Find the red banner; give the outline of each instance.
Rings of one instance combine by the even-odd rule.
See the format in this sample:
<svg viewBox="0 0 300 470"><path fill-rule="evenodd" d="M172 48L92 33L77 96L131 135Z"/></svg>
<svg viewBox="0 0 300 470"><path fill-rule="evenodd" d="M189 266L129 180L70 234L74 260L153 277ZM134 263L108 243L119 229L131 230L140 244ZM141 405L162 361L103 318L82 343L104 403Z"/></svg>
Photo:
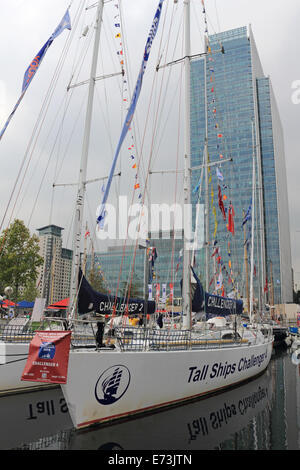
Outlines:
<svg viewBox="0 0 300 470"><path fill-rule="evenodd" d="M156 300L157 304L159 302L160 294L160 285L158 282L156 285Z"/></svg>
<svg viewBox="0 0 300 470"><path fill-rule="evenodd" d="M66 383L68 366L71 335L71 331L36 331L36 334L30 344L27 362L20 380L47 383L61 384Z"/></svg>

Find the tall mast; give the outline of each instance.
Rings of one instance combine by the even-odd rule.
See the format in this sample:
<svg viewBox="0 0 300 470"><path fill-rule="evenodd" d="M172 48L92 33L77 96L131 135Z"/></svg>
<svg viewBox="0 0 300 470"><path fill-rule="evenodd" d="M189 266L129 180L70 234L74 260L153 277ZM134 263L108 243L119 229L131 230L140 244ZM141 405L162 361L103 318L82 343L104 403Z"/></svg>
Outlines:
<svg viewBox="0 0 300 470"><path fill-rule="evenodd" d="M91 124L96 74L97 68L101 26L103 13L104 0L99 0L97 8L95 30L95 34L93 54L89 82L89 87L84 134L81 159L77 197L75 213L73 239L73 254L71 278L70 299L68 316L74 319L76 304L78 281L78 275L80 263L80 248L82 225L84 201L86 186L86 180L88 153L89 149Z"/></svg>
<svg viewBox="0 0 300 470"><path fill-rule="evenodd" d="M251 255L250 290L250 309L249 316L250 322L252 321L253 309L253 286L254 264L254 236L255 214L255 202L256 182L255 159L255 147L253 142L253 170L252 179L253 177L252 184L252 211L251 224L252 222L251 231ZM253 139L254 141L254 125L252 122L252 131Z"/></svg>
<svg viewBox="0 0 300 470"><path fill-rule="evenodd" d="M206 76L207 62L207 56L205 53L204 58L204 91L205 113L205 277L206 289L208 292L209 280L209 264L210 260L209 255L209 183L208 179L209 175L208 154L208 130L207 107L207 80ZM208 48L207 38L205 42L207 50L207 46Z"/></svg>
<svg viewBox="0 0 300 470"><path fill-rule="evenodd" d="M254 105L255 140L257 164L257 172L258 186L257 190L258 196L258 209L260 229L260 234L259 238L260 244L260 258L261 262L260 277L261 275L258 297L260 303L260 307L263 311L266 300L266 296L264 292L264 288L267 270L266 267L266 258L265 235L264 206L264 198L262 168L262 160L260 140L260 129L258 111L257 84L254 69L252 66L253 99ZM253 44L254 40L251 25L249 25L249 33L251 48L252 63L255 63L254 50Z"/></svg>
<svg viewBox="0 0 300 470"><path fill-rule="evenodd" d="M184 154L184 221L185 229L187 229L187 224L190 224L190 187L190 0L184 0L184 7L185 39L185 58L184 62L185 72L185 131ZM184 231L183 271L183 286L182 290L183 308L183 328L191 328L191 322L190 275L191 271L190 266L191 262L190 259L189 240L186 239L186 235L190 232L190 226L189 229Z"/></svg>
<svg viewBox="0 0 300 470"><path fill-rule="evenodd" d="M249 316L250 308L249 289L248 270L248 258L247 254L246 237L246 227L244 224L244 256L245 272L246 290L247 306L247 310ZM243 220L245 216L245 213L243 210Z"/></svg>

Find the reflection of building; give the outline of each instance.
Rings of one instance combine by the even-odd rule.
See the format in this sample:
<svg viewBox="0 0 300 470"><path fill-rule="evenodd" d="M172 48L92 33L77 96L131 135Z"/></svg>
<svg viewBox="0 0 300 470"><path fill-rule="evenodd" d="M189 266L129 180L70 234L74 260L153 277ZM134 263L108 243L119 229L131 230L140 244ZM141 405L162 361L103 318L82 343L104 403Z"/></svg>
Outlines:
<svg viewBox="0 0 300 470"><path fill-rule="evenodd" d="M233 162L222 163L219 168L223 180L217 175L216 166L211 167L212 186L209 186L209 200L213 202L216 211L217 223L217 233L216 238L221 249L222 260L227 269L230 261L232 265L233 274L240 284L243 276L244 242L244 234L242 228L243 210L247 211L252 198L252 168L253 152L256 153L257 173L257 189L256 206L263 197L263 209L260 224L260 213L256 214L255 256L256 284L259 278L262 291L267 275L269 284L269 292L275 304L292 301L292 278L289 218L283 135L280 118L269 77L264 75L252 33L251 28L244 27L209 36L210 49L205 62L203 58L194 60L191 65L191 167L202 165L205 139L205 88L204 71L206 62L208 118L208 150L210 162L217 162L223 159L232 158ZM234 206L235 218L235 237L231 236L226 226L230 200ZM221 188L226 212L226 220L224 221L218 203L218 182ZM216 225L212 205L209 210L210 217L209 228L211 243ZM196 187L200 177L200 170L194 169L192 173L192 188ZM214 259L210 257L210 280L215 272ZM265 259L266 274L262 268L261 259ZM228 255L228 242L231 243L231 255ZM231 288L227 276L226 291ZM222 44L226 53L218 52ZM254 125L254 140L252 133L252 121ZM193 193L193 204L197 195ZM261 246L261 239L265 242Z"/></svg>
<svg viewBox="0 0 300 470"><path fill-rule="evenodd" d="M50 225L38 229L39 234L40 254L44 259L44 264L40 269L38 281L39 296L46 298L46 303L52 303L63 299L69 296L71 274L72 256L72 251L64 248L62 248L62 232L63 228L54 225Z"/></svg>
<svg viewBox="0 0 300 470"><path fill-rule="evenodd" d="M135 247L131 245L126 247L124 255L122 246L117 246L109 247L107 251L95 253L95 271L99 273L104 279L104 286L115 295L118 282L121 292L124 288L131 278L132 270L132 264L134 263L132 282L132 287L139 296L143 296L144 282L144 264L145 250L138 247L135 254ZM153 234L150 243L151 247L156 247L157 253L157 257L154 263L154 276L152 282L152 289L154 297L156 290L156 284L160 284L160 297L162 297L162 284L167 284L167 297L170 292L170 283L174 285L174 297L181 297L181 291L180 282L182 278L182 259L180 256L180 252L183 246L182 232L175 233L174 244L169 232L162 232ZM87 275L91 268L91 256L87 257Z"/></svg>

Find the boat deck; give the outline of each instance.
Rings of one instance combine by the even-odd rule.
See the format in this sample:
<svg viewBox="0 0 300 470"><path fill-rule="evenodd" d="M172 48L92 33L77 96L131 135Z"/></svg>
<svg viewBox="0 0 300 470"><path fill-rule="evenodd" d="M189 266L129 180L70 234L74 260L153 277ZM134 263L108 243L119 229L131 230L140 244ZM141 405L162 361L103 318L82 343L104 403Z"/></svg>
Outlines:
<svg viewBox="0 0 300 470"><path fill-rule="evenodd" d="M213 331L209 330L200 331L192 330L168 329L158 329L139 327L119 327L108 334L104 335L101 346L97 341L97 333L95 329L85 330L75 328L72 333L71 342L71 348L85 348L106 349L115 348L122 351L136 351L151 350L155 351L216 348L237 347L241 345L254 344L255 338L250 341L248 337L243 337L238 333L233 330L227 329L222 329ZM36 332L28 329L22 332L19 328L12 327L0 330L0 342L19 344L24 343L30 343ZM267 341L269 335L265 334L265 340Z"/></svg>

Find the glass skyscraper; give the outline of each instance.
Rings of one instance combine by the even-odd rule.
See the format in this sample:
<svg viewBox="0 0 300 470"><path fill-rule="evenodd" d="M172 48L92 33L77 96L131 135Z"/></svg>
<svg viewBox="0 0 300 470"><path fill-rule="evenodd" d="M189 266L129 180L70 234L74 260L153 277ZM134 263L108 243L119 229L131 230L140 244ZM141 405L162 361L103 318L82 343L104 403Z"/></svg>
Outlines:
<svg viewBox="0 0 300 470"><path fill-rule="evenodd" d="M120 246L110 246L106 252L96 252L94 256L94 270L104 278L104 286L112 295L116 295L117 291L117 287L119 287L118 295L122 295L127 286L131 283L131 297L139 296L143 298L144 292L144 275L145 249L136 248L132 245L126 247L126 251ZM163 284L166 284L166 296L170 296L170 284L173 284L173 294L174 298L181 298L182 261L183 236L182 231L175 231L175 235L171 232L165 231L160 232L151 234L150 245L156 248L157 257L154 262L153 271L153 280L149 279L149 284L152 284L153 298L156 294L156 284L159 284L160 294L161 299L163 295ZM87 256L87 274L91 271L92 256Z"/></svg>
<svg viewBox="0 0 300 470"><path fill-rule="evenodd" d="M252 32L250 27L244 27L209 36L206 56L193 60L191 66L191 167L192 203L196 202L201 174L206 134L208 145L209 171L202 181L201 203L205 203L205 190L208 186L209 261L209 278L205 289L227 295L235 290L246 296L246 266L250 277L251 220L241 225L250 205L254 223L254 261L253 266L254 296L263 303L268 302L273 304L292 302L292 276L288 205L283 133L270 79L264 75ZM201 278L205 283L204 250L199 251L197 265ZM253 180L252 176L253 160L255 164L255 196L252 202ZM248 249L245 255L245 245Z"/></svg>

